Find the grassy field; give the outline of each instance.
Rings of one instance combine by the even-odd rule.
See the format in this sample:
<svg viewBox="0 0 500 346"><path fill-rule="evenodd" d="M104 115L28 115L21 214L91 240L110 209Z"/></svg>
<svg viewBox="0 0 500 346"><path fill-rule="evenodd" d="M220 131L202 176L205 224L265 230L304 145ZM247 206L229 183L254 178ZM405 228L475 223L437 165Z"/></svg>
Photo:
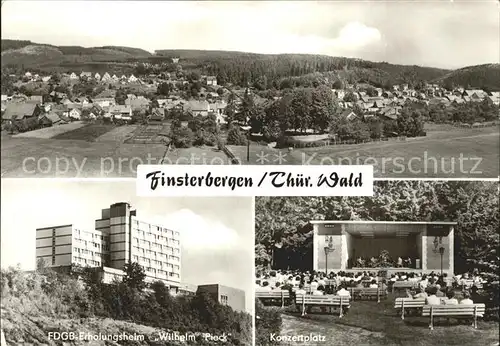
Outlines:
<svg viewBox="0 0 500 346"><path fill-rule="evenodd" d="M111 124L86 124L85 126L54 136L53 139L62 140L75 140L94 141L101 136L115 128L115 125Z"/></svg>
<svg viewBox="0 0 500 346"><path fill-rule="evenodd" d="M415 138L404 141L394 141L288 150L271 148L256 144L250 146L250 164L259 165L298 165L365 164L374 165L375 177L404 178L427 178L431 177L450 178L497 178L499 174L499 132L497 127L478 129L463 129L440 127L429 131L426 137ZM78 176L92 177L109 176L133 177L136 173L135 169L139 163L158 164L165 154L166 146L160 142L135 143L130 140L130 136L142 135L155 136L165 128L160 125L149 134L149 129L140 131L140 127L89 124L49 139L29 138L17 138L7 135L2 135L2 177L63 176L73 177ZM165 164L229 164L229 158L222 152L212 147L177 149L167 154ZM227 146L243 164L247 164L247 146ZM54 171L58 159L70 162L68 170L62 169L62 173Z"/></svg>
<svg viewBox="0 0 500 346"><path fill-rule="evenodd" d="M497 178L500 172L498 163L500 142L498 127L477 129L451 128L446 126L431 130L426 137L412 138L405 141L394 141L349 145L343 145L289 150L285 149L275 149L254 144L250 149L250 164L317 165L346 164L367 164L374 165L374 172L376 177L389 177L393 178L432 177L455 178L469 177L474 178ZM246 163L246 146L229 146L234 153Z"/></svg>
<svg viewBox="0 0 500 346"><path fill-rule="evenodd" d="M128 125L126 126L119 126L114 128L95 139L96 142L123 142L129 138L132 137L133 133L137 128L137 125Z"/></svg>
<svg viewBox="0 0 500 346"><path fill-rule="evenodd" d="M372 301L356 301L351 303L350 311L340 319L338 315L310 314L303 317L296 313L286 313L282 315L283 320L281 335L320 335L325 336L326 341L317 345L332 345L409 346L457 345L485 346L498 345L499 336L498 323L481 321L478 322L478 329L474 329L471 325L452 318L449 322L445 319L437 320L432 332L428 327L428 318L413 316L406 317L403 322L393 308L393 298L390 294L388 299L379 303Z"/></svg>
<svg viewBox="0 0 500 346"><path fill-rule="evenodd" d="M214 147L191 147L193 148L179 149L174 149L168 152L163 163L166 164L184 164L201 165L214 164L212 165L230 164L230 161L223 151L221 151Z"/></svg>
<svg viewBox="0 0 500 346"><path fill-rule="evenodd" d="M82 122L76 121L78 122L73 122L66 124L59 125L43 128L36 130L26 132L13 135L13 137L18 138L32 138L47 139L52 138L56 136L61 135L67 132L76 130L86 125Z"/></svg>
<svg viewBox="0 0 500 346"><path fill-rule="evenodd" d="M22 138L15 138L4 136L1 141L2 178L19 177L135 177L137 165L142 164L158 164L163 157L166 150L166 146L159 144L144 145L109 142L89 142L81 140L65 140Z"/></svg>

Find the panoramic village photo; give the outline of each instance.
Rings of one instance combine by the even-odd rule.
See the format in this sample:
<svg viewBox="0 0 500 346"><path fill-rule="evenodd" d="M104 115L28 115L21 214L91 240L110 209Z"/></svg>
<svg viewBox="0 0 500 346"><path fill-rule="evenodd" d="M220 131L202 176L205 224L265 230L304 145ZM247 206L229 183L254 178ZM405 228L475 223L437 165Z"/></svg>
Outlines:
<svg viewBox="0 0 500 346"><path fill-rule="evenodd" d="M253 198L144 198L136 197L135 181L119 182L62 181L33 179L2 179L1 308L2 345L151 345L252 345L253 305ZM28 207L31 215L27 218L18 213ZM51 203L44 203L49 194Z"/></svg>
<svg viewBox="0 0 500 346"><path fill-rule="evenodd" d="M118 2L28 2L2 1L2 36L1 47L2 177L135 177L138 164L189 164L310 165L361 164L374 165L375 177L454 177L490 178L498 176L500 79L498 2L347 2Z"/></svg>
<svg viewBox="0 0 500 346"><path fill-rule="evenodd" d="M498 255L500 218L499 211L498 182L459 181L377 181L373 197L256 197L255 224L255 297L256 345L450 345L498 345L499 333L498 317L499 297Z"/></svg>

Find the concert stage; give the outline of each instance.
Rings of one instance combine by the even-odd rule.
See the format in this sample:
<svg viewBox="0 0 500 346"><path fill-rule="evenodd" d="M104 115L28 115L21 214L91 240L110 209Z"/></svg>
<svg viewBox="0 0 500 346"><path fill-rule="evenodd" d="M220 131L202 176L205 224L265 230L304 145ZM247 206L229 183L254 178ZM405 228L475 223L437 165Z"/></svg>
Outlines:
<svg viewBox="0 0 500 346"><path fill-rule="evenodd" d="M314 227L313 244L313 270L320 271L337 271L355 272L387 270L389 275L399 272L414 272L425 273L442 271L452 276L454 272L454 232L455 222L423 222L383 221L311 221ZM399 257L403 259L411 258L413 268L392 266L388 267L357 267L352 265L360 258L369 259L379 259L380 254L385 252L395 261Z"/></svg>
<svg viewBox="0 0 500 346"><path fill-rule="evenodd" d="M432 270L428 270L418 269L406 267L385 267L371 268L366 267L368 268L352 268L343 270L344 272L349 273L372 272L385 271L387 272L387 276L389 277L393 274L400 273L400 272L409 273L419 273L421 274L428 273L432 272ZM329 268L328 268L329 271L334 270ZM433 271L436 272L436 270Z"/></svg>

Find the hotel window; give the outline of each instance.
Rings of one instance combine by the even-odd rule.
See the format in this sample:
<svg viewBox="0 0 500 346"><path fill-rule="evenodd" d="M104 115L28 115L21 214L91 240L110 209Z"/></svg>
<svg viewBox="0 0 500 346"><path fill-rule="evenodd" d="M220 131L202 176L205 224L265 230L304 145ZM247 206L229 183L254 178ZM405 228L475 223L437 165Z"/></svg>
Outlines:
<svg viewBox="0 0 500 346"><path fill-rule="evenodd" d="M224 295L221 295L221 304L226 305L228 304L228 296Z"/></svg>

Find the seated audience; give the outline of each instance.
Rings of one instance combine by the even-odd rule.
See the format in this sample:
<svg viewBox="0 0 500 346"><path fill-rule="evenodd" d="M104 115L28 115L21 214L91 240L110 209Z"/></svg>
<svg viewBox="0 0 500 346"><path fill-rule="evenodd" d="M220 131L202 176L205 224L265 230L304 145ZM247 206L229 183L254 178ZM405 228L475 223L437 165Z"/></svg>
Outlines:
<svg viewBox="0 0 500 346"><path fill-rule="evenodd" d="M376 281L377 280L372 280L370 283L369 288L377 288L379 287Z"/></svg>
<svg viewBox="0 0 500 346"><path fill-rule="evenodd" d="M436 295L437 297L441 298L445 297L445 293L441 290L441 286L438 284L435 285L435 286L437 290Z"/></svg>
<svg viewBox="0 0 500 346"><path fill-rule="evenodd" d="M324 287L322 286L318 286L318 289L312 292L312 295L324 295Z"/></svg>
<svg viewBox="0 0 500 346"><path fill-rule="evenodd" d="M469 305L474 304L473 300L470 299L470 295L468 291L466 291L463 293L464 299L461 300L459 304Z"/></svg>
<svg viewBox="0 0 500 346"><path fill-rule="evenodd" d="M445 305L458 305L459 303L455 296L455 292L453 290L449 290L446 295L446 296L448 298L443 301Z"/></svg>
<svg viewBox="0 0 500 346"><path fill-rule="evenodd" d="M307 291L306 293L306 290L304 290L304 285L300 284L299 287L299 289L295 291L295 294L298 295L306 295Z"/></svg>
<svg viewBox="0 0 500 346"><path fill-rule="evenodd" d="M440 298L436 296L437 291L438 291L436 287L434 286L428 288L428 294L429 294L426 299L426 304L429 305L440 305L441 303L441 302Z"/></svg>
<svg viewBox="0 0 500 346"><path fill-rule="evenodd" d="M272 290L271 286L270 286L268 281L264 281L260 284L262 285L258 288L258 291L263 292L270 291Z"/></svg>
<svg viewBox="0 0 500 346"><path fill-rule="evenodd" d="M336 293L336 295L341 296L350 296L350 292L349 291L345 289L344 285L341 285L340 291L339 289Z"/></svg>
<svg viewBox="0 0 500 346"><path fill-rule="evenodd" d="M420 288L417 288L416 290L416 294L412 297L415 299L423 298L427 298L427 296L428 296L426 292Z"/></svg>

